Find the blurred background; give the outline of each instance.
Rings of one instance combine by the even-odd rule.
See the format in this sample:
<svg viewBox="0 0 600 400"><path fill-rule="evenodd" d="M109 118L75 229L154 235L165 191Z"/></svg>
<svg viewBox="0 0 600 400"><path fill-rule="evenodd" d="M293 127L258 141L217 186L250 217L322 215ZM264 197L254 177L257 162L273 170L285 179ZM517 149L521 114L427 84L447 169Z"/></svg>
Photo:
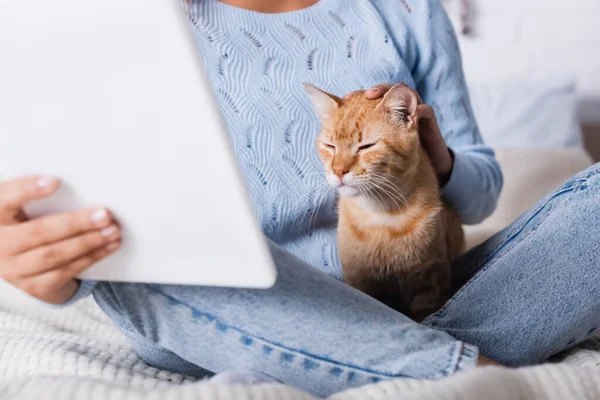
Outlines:
<svg viewBox="0 0 600 400"><path fill-rule="evenodd" d="M494 113L506 120L512 118L512 114L528 111L532 118L546 119L550 118L561 119L560 124L571 124L563 128L573 130L573 124L579 123L582 128L582 139L588 151L597 162L600 158L600 0L442 0L458 33L467 79L473 88L478 113ZM481 118L482 132L497 129L493 126L486 126L486 118L484 114ZM553 123L538 121L537 128L555 129ZM575 145L573 136L578 132L571 132L572 138L555 138ZM484 96L496 99L490 102L480 101ZM544 145L544 139L538 138L538 145ZM465 25L469 33L462 35ZM558 132L551 132L551 136L558 136ZM489 143L497 146L503 143ZM509 105L515 103L514 109Z"/></svg>

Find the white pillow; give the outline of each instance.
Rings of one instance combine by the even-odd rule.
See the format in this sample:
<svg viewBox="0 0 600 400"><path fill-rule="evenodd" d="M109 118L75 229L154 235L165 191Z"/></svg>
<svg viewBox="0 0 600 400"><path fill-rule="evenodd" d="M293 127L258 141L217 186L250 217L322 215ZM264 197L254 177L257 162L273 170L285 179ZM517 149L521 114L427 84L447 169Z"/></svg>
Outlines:
<svg viewBox="0 0 600 400"><path fill-rule="evenodd" d="M575 85L570 81L535 81L513 80L504 82L474 82L469 85L472 104L485 143L495 148L531 146L557 148L584 148L578 113Z"/></svg>

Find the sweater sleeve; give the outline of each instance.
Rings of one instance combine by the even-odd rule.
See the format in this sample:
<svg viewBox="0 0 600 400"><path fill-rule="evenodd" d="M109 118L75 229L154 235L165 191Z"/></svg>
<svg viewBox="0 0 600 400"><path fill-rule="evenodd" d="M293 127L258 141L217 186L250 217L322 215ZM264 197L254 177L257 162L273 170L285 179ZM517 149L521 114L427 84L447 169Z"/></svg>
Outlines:
<svg viewBox="0 0 600 400"><path fill-rule="evenodd" d="M502 172L492 149L484 144L474 116L464 75L458 42L452 24L439 0L397 1L379 1L380 11L387 13L384 17L387 21L390 32L393 36L401 56L411 71L416 88L425 103L433 107L442 133L454 156L454 164L449 180L442 189L442 196L456 211L465 224L478 224L494 211L503 183ZM390 9L390 3L395 4L395 10Z"/></svg>

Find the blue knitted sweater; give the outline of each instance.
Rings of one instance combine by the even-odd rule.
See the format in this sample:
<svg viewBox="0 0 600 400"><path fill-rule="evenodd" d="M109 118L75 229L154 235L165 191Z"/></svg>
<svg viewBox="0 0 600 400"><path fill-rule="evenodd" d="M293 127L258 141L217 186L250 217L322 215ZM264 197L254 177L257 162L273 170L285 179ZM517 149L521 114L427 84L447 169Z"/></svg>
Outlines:
<svg viewBox="0 0 600 400"><path fill-rule="evenodd" d="M483 144L472 110L462 69L458 44L452 27L439 0L323 0L304 10L279 14L263 14L230 6L215 0L191 0L188 5L195 38L227 125L234 150L258 218L266 236L315 267L337 278L342 278L336 243L335 194L326 188L322 165L315 149L315 142L320 126L302 83L307 82L339 96L354 90L367 88L379 83L405 82L419 91L424 102L433 106L446 142L456 155L450 181L442 189L443 197L453 205L465 223L478 223L494 210L502 185L502 175L492 150ZM93 282L85 282L73 300L88 294L93 287Z"/></svg>

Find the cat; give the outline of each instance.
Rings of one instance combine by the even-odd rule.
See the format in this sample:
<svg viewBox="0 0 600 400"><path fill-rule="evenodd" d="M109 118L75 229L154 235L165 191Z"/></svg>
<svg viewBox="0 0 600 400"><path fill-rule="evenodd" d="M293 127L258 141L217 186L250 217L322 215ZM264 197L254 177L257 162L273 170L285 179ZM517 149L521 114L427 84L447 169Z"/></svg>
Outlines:
<svg viewBox="0 0 600 400"><path fill-rule="evenodd" d="M326 170L328 183L340 194L338 207L339 217L337 232L339 253L345 282L418 321L438 310L449 297L451 282L451 262L463 252L465 245L463 229L459 218L441 198L437 176L419 140L417 108L419 98L415 91L405 84L394 85L381 99L371 100L366 98L363 91L354 92L344 100L305 83L306 89L321 121L322 130L317 140L318 151Z"/></svg>

